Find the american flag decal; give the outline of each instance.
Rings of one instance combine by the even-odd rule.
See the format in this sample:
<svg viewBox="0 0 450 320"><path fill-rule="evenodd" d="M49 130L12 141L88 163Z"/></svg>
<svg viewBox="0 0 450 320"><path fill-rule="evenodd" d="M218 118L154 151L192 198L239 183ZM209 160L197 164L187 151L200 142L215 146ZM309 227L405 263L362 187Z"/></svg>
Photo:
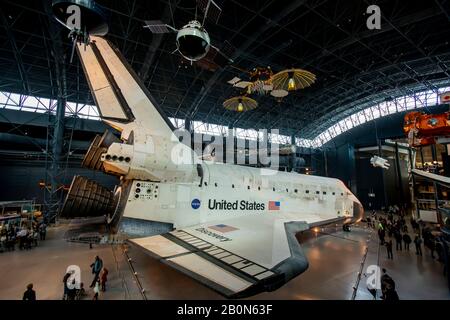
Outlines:
<svg viewBox="0 0 450 320"><path fill-rule="evenodd" d="M440 102L443 103L450 103L450 92L445 92L440 95Z"/></svg>
<svg viewBox="0 0 450 320"><path fill-rule="evenodd" d="M280 210L280 201L269 201L269 210Z"/></svg>
<svg viewBox="0 0 450 320"><path fill-rule="evenodd" d="M223 224L217 224L219 225L209 226L209 228L222 233L225 233L237 230L239 230L239 229L234 227Z"/></svg>

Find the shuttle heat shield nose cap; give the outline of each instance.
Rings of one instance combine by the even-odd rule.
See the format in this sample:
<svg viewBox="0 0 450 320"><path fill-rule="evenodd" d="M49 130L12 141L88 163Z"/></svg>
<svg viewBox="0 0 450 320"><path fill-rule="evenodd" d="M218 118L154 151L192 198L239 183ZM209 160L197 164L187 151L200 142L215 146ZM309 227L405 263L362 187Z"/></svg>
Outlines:
<svg viewBox="0 0 450 320"><path fill-rule="evenodd" d="M360 202L354 202L353 207L353 219L355 222L359 222L363 217L364 213L364 209Z"/></svg>

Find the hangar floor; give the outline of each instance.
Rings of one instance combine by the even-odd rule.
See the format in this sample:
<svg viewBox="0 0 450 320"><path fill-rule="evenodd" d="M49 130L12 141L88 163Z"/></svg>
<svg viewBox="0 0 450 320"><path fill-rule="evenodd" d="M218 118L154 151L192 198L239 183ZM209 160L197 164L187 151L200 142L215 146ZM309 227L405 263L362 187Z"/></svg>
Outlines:
<svg viewBox="0 0 450 320"><path fill-rule="evenodd" d="M108 290L99 297L103 299L143 299L139 285L145 289L145 299L223 299L223 297L195 281L148 256L139 249L132 246L128 247L128 255L132 260L132 266L137 273L136 279L124 255L122 246L100 245L91 248L84 244L69 243L61 239L66 228L62 226L50 229L48 239L32 250L0 253L0 284L0 299L20 299L27 284L33 283L39 300L48 299L62 299L62 278L68 265L79 265L88 295L87 300L93 295L88 287L92 277L89 266L96 254L101 256L109 272ZM442 265L431 258L429 251L425 249L423 257L417 257L413 249L409 252L394 252L394 260L387 260L385 248L379 248L376 234L363 226L357 226L349 233L344 232L339 228L320 229L318 233L310 232L301 235L299 239L310 262L310 268L303 274L276 291L257 295L250 299L338 299L347 300L351 298L359 269L367 244L369 249L364 268L376 263L385 268L397 284L400 299L450 299L450 295L442 273ZM356 296L357 300L373 299L366 288L366 279L363 275Z"/></svg>

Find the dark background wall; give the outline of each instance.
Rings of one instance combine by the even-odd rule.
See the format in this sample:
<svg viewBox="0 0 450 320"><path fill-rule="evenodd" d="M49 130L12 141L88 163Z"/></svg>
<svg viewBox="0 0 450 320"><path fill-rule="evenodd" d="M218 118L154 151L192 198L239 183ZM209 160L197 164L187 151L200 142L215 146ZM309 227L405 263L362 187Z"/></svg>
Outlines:
<svg viewBox="0 0 450 320"><path fill-rule="evenodd" d="M0 161L0 175L1 179L0 188L0 201L15 200L36 200L37 203L43 203L44 199L44 190L39 188L39 182L45 178L45 164L41 161L3 161ZM81 175L96 181L101 185L111 189L119 182L116 177L107 175L101 172L81 168L80 164L67 168L64 181L64 185L69 186L74 175Z"/></svg>

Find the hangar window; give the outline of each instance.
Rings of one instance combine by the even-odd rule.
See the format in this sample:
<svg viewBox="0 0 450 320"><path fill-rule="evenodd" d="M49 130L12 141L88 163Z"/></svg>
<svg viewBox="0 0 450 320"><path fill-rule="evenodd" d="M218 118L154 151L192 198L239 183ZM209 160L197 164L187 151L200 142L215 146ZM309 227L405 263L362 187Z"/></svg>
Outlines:
<svg viewBox="0 0 450 320"><path fill-rule="evenodd" d="M392 101L382 101L370 106L366 106L358 112L349 115L321 132L316 134L316 137L312 139L296 138L296 144L300 146L311 147L315 148L319 147L331 139L352 128L363 124L374 119L375 119L407 110L426 107L435 105L439 103L439 95L450 90L450 87L442 87L435 91L428 90L418 91L406 96L401 96L393 98Z"/></svg>
<svg viewBox="0 0 450 320"><path fill-rule="evenodd" d="M438 103L440 94L449 91L450 87L444 87L442 86L435 91L428 90L418 91L406 96L395 97L392 101L377 102L370 106L367 105L358 112L343 118L338 122L319 133L312 139L308 139L296 137L295 141L298 146L317 148L331 139L343 133L351 128L380 117L402 111L431 106ZM56 100L43 98L0 91L0 108L40 113L54 113ZM73 102L66 102L66 116L72 116L94 120L100 120L99 112L95 105L82 104ZM193 126L195 132L214 135L225 135L228 131L228 127L216 124L194 121ZM250 129L234 128L234 133L236 137L254 141L263 139L263 133ZM290 141L288 136L271 134L270 141L282 143L286 143ZM172 118L168 118L176 128L183 128L185 123L184 119Z"/></svg>

